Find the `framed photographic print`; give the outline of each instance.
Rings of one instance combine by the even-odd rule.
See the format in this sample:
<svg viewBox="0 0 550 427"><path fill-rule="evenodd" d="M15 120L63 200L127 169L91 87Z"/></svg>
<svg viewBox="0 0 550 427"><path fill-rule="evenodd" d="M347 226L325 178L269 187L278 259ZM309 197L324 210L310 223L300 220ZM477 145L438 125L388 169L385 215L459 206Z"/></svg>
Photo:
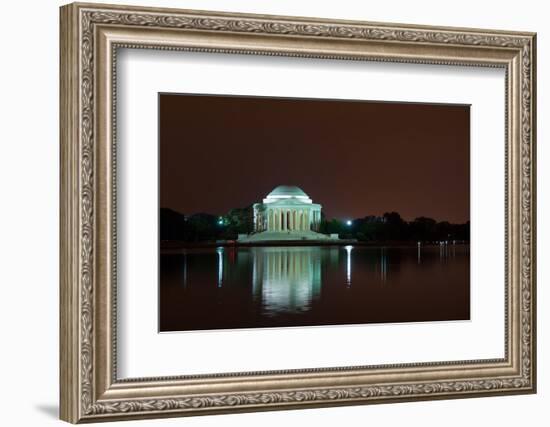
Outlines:
<svg viewBox="0 0 550 427"><path fill-rule="evenodd" d="M72 423L82 422L525 393L536 391L535 269L535 33L449 28L74 3L61 9L61 418Z"/></svg>

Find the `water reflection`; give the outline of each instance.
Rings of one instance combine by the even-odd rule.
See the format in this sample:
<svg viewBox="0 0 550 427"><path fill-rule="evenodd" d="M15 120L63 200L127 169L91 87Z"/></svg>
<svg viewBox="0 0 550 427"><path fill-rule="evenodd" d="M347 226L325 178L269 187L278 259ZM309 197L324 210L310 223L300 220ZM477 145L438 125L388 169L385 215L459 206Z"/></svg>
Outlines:
<svg viewBox="0 0 550 427"><path fill-rule="evenodd" d="M187 258L187 254L184 253L183 256L183 283L185 288L187 284L187 275L188 265Z"/></svg>
<svg viewBox="0 0 550 427"><path fill-rule="evenodd" d="M319 297L321 286L321 248L315 247L264 247L251 249L253 264L253 292L255 296L260 298L263 308L268 316L272 316L278 313L307 311L310 307L313 299Z"/></svg>
<svg viewBox="0 0 550 427"><path fill-rule="evenodd" d="M351 286L351 252L354 246L348 245L346 247L345 245L346 255L346 283L348 287Z"/></svg>
<svg viewBox="0 0 550 427"><path fill-rule="evenodd" d="M469 317L469 246L451 244L438 244L432 245L416 245L404 248L386 247L343 246L325 247L308 246L298 247L227 247L188 249L180 252L160 254L160 314L161 330L216 329L250 327L311 325L465 319Z"/></svg>
<svg viewBox="0 0 550 427"><path fill-rule="evenodd" d="M221 287L223 282L224 262L224 248L219 246L216 250L218 257L218 276L217 287Z"/></svg>
<svg viewBox="0 0 550 427"><path fill-rule="evenodd" d="M381 247L380 263L381 281L385 283L387 276L388 265L386 249L385 247Z"/></svg>

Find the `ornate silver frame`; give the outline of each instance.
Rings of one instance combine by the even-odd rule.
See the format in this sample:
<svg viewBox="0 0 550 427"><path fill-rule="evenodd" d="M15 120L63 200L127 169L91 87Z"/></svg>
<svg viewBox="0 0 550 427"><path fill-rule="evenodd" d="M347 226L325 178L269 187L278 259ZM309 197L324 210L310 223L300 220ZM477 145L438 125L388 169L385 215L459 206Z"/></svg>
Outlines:
<svg viewBox="0 0 550 427"><path fill-rule="evenodd" d="M61 419L74 423L82 422L296 408L527 393L536 391L535 279L535 34L531 33L343 21L90 4L73 4L61 7L61 79L60 88L61 184L60 374L61 392ZM115 151L116 53L118 47L182 50L248 54L501 67L506 70L506 242L506 332L504 359L265 372L125 380L116 379L116 220Z"/></svg>

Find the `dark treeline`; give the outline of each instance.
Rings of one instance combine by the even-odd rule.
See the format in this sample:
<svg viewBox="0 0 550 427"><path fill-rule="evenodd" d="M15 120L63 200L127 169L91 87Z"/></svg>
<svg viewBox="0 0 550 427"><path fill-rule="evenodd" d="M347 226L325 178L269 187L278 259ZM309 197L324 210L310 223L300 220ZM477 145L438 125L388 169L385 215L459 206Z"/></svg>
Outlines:
<svg viewBox="0 0 550 427"><path fill-rule="evenodd" d="M164 208L160 208L160 240L173 240L191 242L198 242L222 240L232 240L237 239L238 234L245 234L253 232L253 217L251 208L242 208L232 209L227 215L221 216L212 215L207 213L198 213L190 215L185 215L170 209Z"/></svg>
<svg viewBox="0 0 550 427"><path fill-rule="evenodd" d="M319 232L327 234L338 234L340 238L351 239L367 242L412 242L420 241L425 242L448 241L470 241L470 225L469 221L463 224L452 224L446 221L440 222L428 217L420 217L410 221L404 221L397 212L389 212L379 216L368 216L351 220L351 225L346 221L335 219L328 220L323 215ZM253 233L253 222L252 207L244 208L232 209L227 215L217 216L205 213L199 213L191 215L185 215L170 209L160 208L160 239L191 242L200 242L222 240L236 240L239 234Z"/></svg>
<svg viewBox="0 0 550 427"><path fill-rule="evenodd" d="M470 225L469 221L463 224L452 224L446 221L440 222L428 217L419 217L411 221L404 221L397 212L391 212L378 216L369 216L352 220L350 225L345 222L333 219L329 221L323 220L321 224L320 232L329 234L338 233L341 238L354 238L360 241L420 241L424 242L443 241L470 241Z"/></svg>

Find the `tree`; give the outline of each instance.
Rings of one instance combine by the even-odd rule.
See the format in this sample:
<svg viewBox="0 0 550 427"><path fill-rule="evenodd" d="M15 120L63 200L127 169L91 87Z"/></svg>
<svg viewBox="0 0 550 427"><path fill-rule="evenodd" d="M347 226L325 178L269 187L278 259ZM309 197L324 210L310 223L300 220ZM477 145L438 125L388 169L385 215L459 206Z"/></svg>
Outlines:
<svg viewBox="0 0 550 427"><path fill-rule="evenodd" d="M171 209L165 208L161 208L159 214L159 231L161 240L186 240L186 233L188 233L185 215Z"/></svg>
<svg viewBox="0 0 550 427"><path fill-rule="evenodd" d="M434 234L437 223L434 219L426 217L418 217L413 221L409 223L410 236L412 240L421 241L427 241L435 239Z"/></svg>
<svg viewBox="0 0 550 427"><path fill-rule="evenodd" d="M257 205L257 213L259 217L259 229L262 231L267 230L267 220L266 211L266 207L263 203ZM254 225L252 222L252 231L254 231ZM254 207L252 207L253 211Z"/></svg>
<svg viewBox="0 0 550 427"><path fill-rule="evenodd" d="M209 241L216 240L219 232L218 217L214 215L203 213L199 213L190 216L187 221L187 226L190 232L190 240L197 241Z"/></svg>
<svg viewBox="0 0 550 427"><path fill-rule="evenodd" d="M452 240L452 227L450 223L446 221L442 222L440 222L436 224L435 231L435 235L436 239L441 241Z"/></svg>
<svg viewBox="0 0 550 427"><path fill-rule="evenodd" d="M337 219L332 219L332 220L326 223L326 233L329 234L339 234L339 235L345 231L343 223Z"/></svg>
<svg viewBox="0 0 550 427"><path fill-rule="evenodd" d="M225 217L224 216L226 226L225 229L226 229L225 234L232 236L229 238L236 238L238 234L248 234L254 232L253 215L253 210L252 205L244 208L237 208L231 209Z"/></svg>
<svg viewBox="0 0 550 427"><path fill-rule="evenodd" d="M408 238L407 233L407 224L401 217L399 213L395 212L387 212L383 214L383 221L384 225L383 230L383 234L384 240L405 240Z"/></svg>
<svg viewBox="0 0 550 427"><path fill-rule="evenodd" d="M362 240L371 241L382 240L382 237L384 229L384 219L381 217L371 215L364 218L358 223L356 228L357 232L357 238Z"/></svg>

